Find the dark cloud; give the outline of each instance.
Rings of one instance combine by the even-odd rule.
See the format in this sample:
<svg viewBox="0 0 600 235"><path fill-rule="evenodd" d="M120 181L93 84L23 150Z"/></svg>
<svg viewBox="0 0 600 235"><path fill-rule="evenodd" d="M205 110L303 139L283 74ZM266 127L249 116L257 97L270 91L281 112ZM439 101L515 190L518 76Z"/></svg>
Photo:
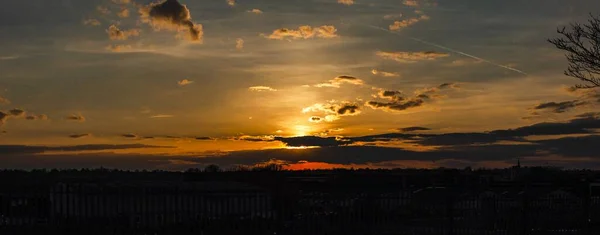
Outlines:
<svg viewBox="0 0 600 235"><path fill-rule="evenodd" d="M97 144L99 145L83 145L61 146L39 146L17 145L0 145L0 156L4 155L33 154L37 154L52 151L74 152L75 151L92 151L113 150L128 149L151 148L173 148L166 146L158 146L137 144L111 145Z"/></svg>
<svg viewBox="0 0 600 235"><path fill-rule="evenodd" d="M314 136L303 136L299 137L275 137L274 140L282 142L288 146L293 147L305 147L312 146L323 147L340 146L350 144L351 142L343 139L339 139L335 137L326 137L326 138Z"/></svg>
<svg viewBox="0 0 600 235"><path fill-rule="evenodd" d="M234 140L238 140L254 142L270 142L275 140L274 138L276 137L272 136L255 136L247 135L243 135L241 136L240 136L232 138Z"/></svg>
<svg viewBox="0 0 600 235"><path fill-rule="evenodd" d="M191 41L202 42L203 36L203 28L201 24L195 24L192 20L191 14L187 6L183 5L176 0L164 0L166 1L151 4L142 8L140 11L141 12L143 21L149 24L157 30L167 29L168 30L178 31L183 28L187 30L189 34L188 39Z"/></svg>
<svg viewBox="0 0 600 235"><path fill-rule="evenodd" d="M204 136L200 137L196 137L193 139L198 140L206 141L209 140L215 140L215 139L211 137L207 137Z"/></svg>
<svg viewBox="0 0 600 235"><path fill-rule="evenodd" d="M357 105L349 104L345 104L347 105L343 105L336 110L337 114L344 116L345 115L352 115L360 112L360 107Z"/></svg>
<svg viewBox="0 0 600 235"><path fill-rule="evenodd" d="M69 138L72 138L77 139L91 136L91 134L87 133L83 134L75 134L69 135Z"/></svg>
<svg viewBox="0 0 600 235"><path fill-rule="evenodd" d="M419 107L423 105L425 103L423 99L419 98L414 98L412 99L407 101L401 102L403 101L389 102L384 102L370 101L366 103L366 105L374 109L381 109L385 111L402 111L411 108Z"/></svg>
<svg viewBox="0 0 600 235"><path fill-rule="evenodd" d="M574 100L573 101L557 102L551 102L543 103L538 105L533 108L535 110L548 110L554 113L562 113L570 110L574 108L580 106L585 105L588 103L584 101Z"/></svg>
<svg viewBox="0 0 600 235"><path fill-rule="evenodd" d="M39 114L41 115L30 115L26 116L26 119L29 120L47 120L48 118L48 116L44 114Z"/></svg>
<svg viewBox="0 0 600 235"><path fill-rule="evenodd" d="M134 134L130 133L126 134L122 134L121 137L128 138L138 138L138 136Z"/></svg>
<svg viewBox="0 0 600 235"><path fill-rule="evenodd" d="M350 102L344 101L346 102L336 103L331 102L329 103L323 103L325 104L318 103L311 106L303 109L303 113L314 112L321 112L327 114L323 118L316 116L309 118L309 121L316 122L325 121L330 122L335 121L339 119L344 116L353 116L357 115L361 113L361 107L357 104Z"/></svg>
<svg viewBox="0 0 600 235"><path fill-rule="evenodd" d="M10 114L3 111L0 111L0 126L4 124L8 119L10 115Z"/></svg>
<svg viewBox="0 0 600 235"><path fill-rule="evenodd" d="M70 115L65 117L66 120L75 121L84 122L86 120L85 117L80 114L72 114Z"/></svg>
<svg viewBox="0 0 600 235"><path fill-rule="evenodd" d="M363 85L364 81L361 79L351 76L343 75L334 78L325 83L321 83L314 86L319 87L331 87L338 88L343 84L347 83L348 84L359 85Z"/></svg>
<svg viewBox="0 0 600 235"><path fill-rule="evenodd" d="M309 118L309 122L319 123L320 122L323 120L321 117L315 116L313 116Z"/></svg>
<svg viewBox="0 0 600 235"><path fill-rule="evenodd" d="M21 109L16 108L14 109L9 110L9 113L11 116L20 117L25 115L25 111Z"/></svg>
<svg viewBox="0 0 600 235"><path fill-rule="evenodd" d="M441 90L458 88L458 85L455 83L444 83L437 86L419 89L414 92L414 97L410 98L406 98L401 91L387 90L381 90L377 93L376 97L389 100L385 102L377 101L368 101L365 105L370 107L373 109L380 109L386 111L401 111L422 106L428 101L436 98L440 98L445 97L439 94Z"/></svg>
<svg viewBox="0 0 600 235"><path fill-rule="evenodd" d="M426 131L431 130L430 128L414 126L415 127L409 127L399 128L398 130L402 132L407 132L422 131Z"/></svg>

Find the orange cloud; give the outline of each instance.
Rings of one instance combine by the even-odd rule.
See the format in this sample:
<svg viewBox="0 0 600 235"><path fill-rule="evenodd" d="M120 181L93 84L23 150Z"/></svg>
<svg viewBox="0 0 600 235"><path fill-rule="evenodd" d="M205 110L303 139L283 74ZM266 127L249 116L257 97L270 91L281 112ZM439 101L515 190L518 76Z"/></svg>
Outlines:
<svg viewBox="0 0 600 235"><path fill-rule="evenodd" d="M348 5L352 5L354 4L354 0L338 0L337 2L341 4Z"/></svg>
<svg viewBox="0 0 600 235"><path fill-rule="evenodd" d="M246 11L250 13L261 14L263 13L263 11L259 9L253 9L248 11Z"/></svg>
<svg viewBox="0 0 600 235"><path fill-rule="evenodd" d="M247 88L251 91L259 92L268 91L276 91L278 90L267 86L255 86Z"/></svg>
<svg viewBox="0 0 600 235"><path fill-rule="evenodd" d="M110 39L113 40L126 40L130 37L132 37L139 36L140 32L140 29L120 30L116 25L112 24L106 31L108 34Z"/></svg>
<svg viewBox="0 0 600 235"><path fill-rule="evenodd" d="M425 15L420 15L422 16L407 19L400 21L396 21L391 25L389 27L390 30L395 30L395 31L408 27L417 23L423 20L429 20L430 18L429 16Z"/></svg>
<svg viewBox="0 0 600 235"><path fill-rule="evenodd" d="M336 34L337 30L334 26L329 25L325 25L314 28L305 24L304 26L300 26L297 30L285 28L278 29L274 30L271 34L267 36L262 35L269 39L283 40L284 39L307 39L315 37L324 38L334 38L339 36Z"/></svg>

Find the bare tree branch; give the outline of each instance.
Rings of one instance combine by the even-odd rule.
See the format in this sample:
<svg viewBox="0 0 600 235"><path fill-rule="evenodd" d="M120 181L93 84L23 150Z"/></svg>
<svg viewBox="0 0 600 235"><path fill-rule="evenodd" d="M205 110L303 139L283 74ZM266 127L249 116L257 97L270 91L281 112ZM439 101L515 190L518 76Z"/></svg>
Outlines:
<svg viewBox="0 0 600 235"><path fill-rule="evenodd" d="M566 52L566 56L569 66L565 71L565 75L577 78L584 83L575 86L575 88L593 88L600 87L600 18L590 14L590 20L585 24L574 23L570 25L568 30L566 27L558 28L557 33L561 35L557 38L547 40L558 48Z"/></svg>

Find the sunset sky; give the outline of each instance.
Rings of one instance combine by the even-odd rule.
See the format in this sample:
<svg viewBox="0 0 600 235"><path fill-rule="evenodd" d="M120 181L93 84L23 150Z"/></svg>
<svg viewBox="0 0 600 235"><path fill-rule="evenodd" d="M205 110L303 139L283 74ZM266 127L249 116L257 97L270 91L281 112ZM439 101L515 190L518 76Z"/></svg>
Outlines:
<svg viewBox="0 0 600 235"><path fill-rule="evenodd" d="M273 161L285 163L289 169L347 167L395 168L420 167L509 167L519 158L524 165L551 165L572 168L600 168L600 134L600 94L593 90L568 90L579 81L562 74L568 64L563 53L545 40L558 36L555 29L573 22L586 22L591 9L600 9L600 0L510 0L502 1L456 0L188 0L157 2L146 0L24 0L16 1L0 0L0 147L0 168L66 168L95 167L178 170L215 164L227 167Z"/></svg>

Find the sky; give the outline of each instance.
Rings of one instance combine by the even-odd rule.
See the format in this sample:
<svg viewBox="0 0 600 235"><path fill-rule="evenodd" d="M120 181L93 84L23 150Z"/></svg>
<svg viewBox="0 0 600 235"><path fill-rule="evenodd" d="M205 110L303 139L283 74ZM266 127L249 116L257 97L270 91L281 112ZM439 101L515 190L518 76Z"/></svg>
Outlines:
<svg viewBox="0 0 600 235"><path fill-rule="evenodd" d="M0 168L108 168L181 170L215 164L227 167L274 162L284 164L287 169L364 168L511 167L519 158L524 165L549 165L570 168L600 168L600 156L593 146L600 142L600 95L594 90L568 89L579 81L562 74L568 65L563 53L545 40L558 36L556 29L574 22L585 22L593 9L600 9L600 2L593 0L533 0L529 1L429 0L171 0L154 2L149 0L28 0L16 1L0 0L0 116Z"/></svg>

